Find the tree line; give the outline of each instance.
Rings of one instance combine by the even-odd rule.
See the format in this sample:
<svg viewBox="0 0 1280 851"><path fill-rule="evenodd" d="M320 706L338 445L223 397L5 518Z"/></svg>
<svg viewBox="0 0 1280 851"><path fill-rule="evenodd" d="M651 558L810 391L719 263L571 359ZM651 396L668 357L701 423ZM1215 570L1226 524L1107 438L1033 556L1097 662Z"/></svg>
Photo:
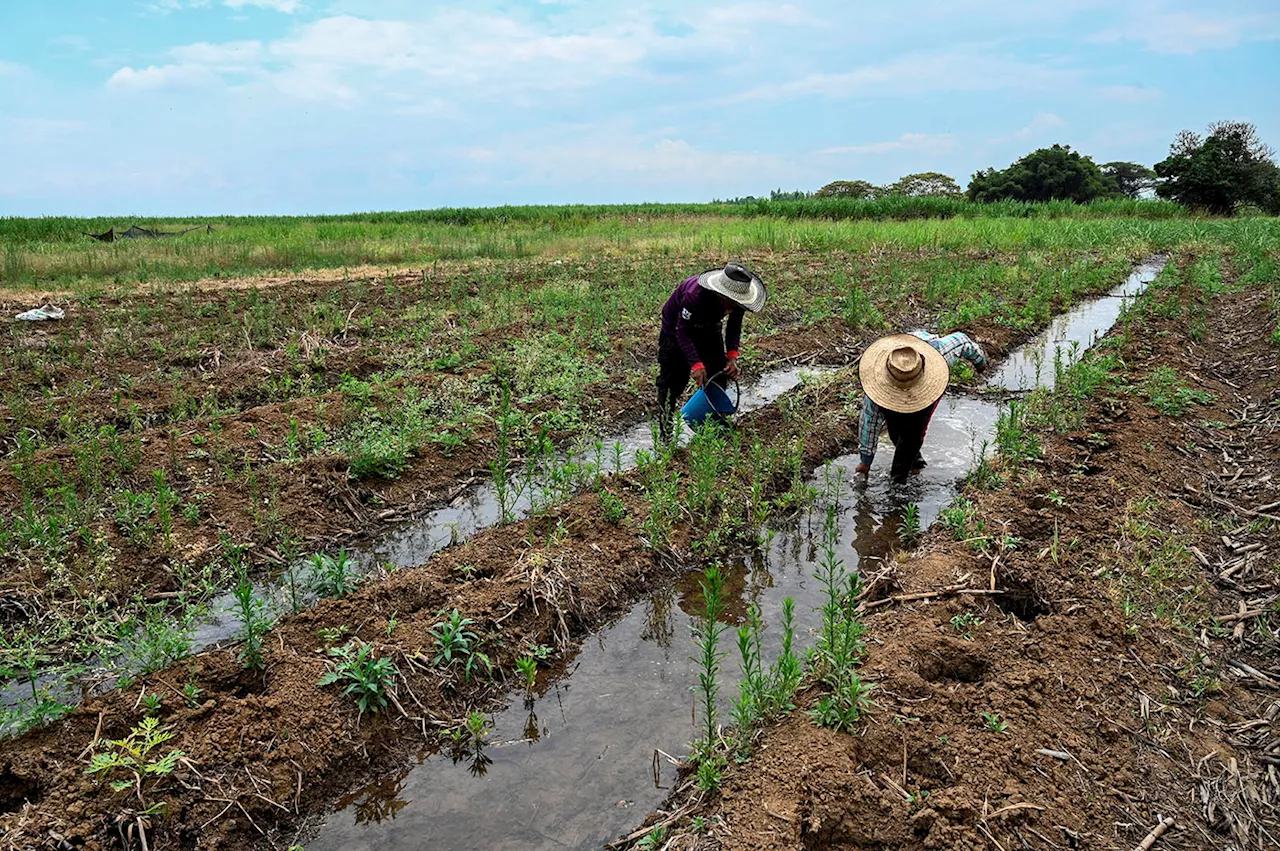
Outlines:
<svg viewBox="0 0 1280 851"><path fill-rule="evenodd" d="M1223 120L1210 125L1204 135L1184 130L1173 140L1168 157L1151 168L1138 163L1119 161L1099 165L1091 158L1060 144L1030 152L1004 169L988 168L975 173L964 191L952 177L936 172L910 174L889 185L877 186L865 180L835 180L813 193L773 191L769 200L796 200L808 197L874 199L892 196L962 198L977 202L1015 201L1034 202L1061 200L1083 203L1109 198L1143 198L1153 194L1211 214L1227 216L1251 210L1280 216L1280 172L1273 150L1261 141L1253 124ZM755 197L735 199L727 203L759 201Z"/></svg>

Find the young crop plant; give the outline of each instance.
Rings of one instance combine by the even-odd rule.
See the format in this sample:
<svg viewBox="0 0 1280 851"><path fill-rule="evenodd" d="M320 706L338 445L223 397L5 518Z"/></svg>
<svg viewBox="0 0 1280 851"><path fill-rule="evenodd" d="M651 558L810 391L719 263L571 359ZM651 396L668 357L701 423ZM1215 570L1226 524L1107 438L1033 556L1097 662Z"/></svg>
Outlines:
<svg viewBox="0 0 1280 851"><path fill-rule="evenodd" d="M312 582L316 593L326 597L344 596L354 590L360 581L355 561L345 549L340 549L335 557L324 553L316 553L311 556L310 563L312 570Z"/></svg>
<svg viewBox="0 0 1280 851"><path fill-rule="evenodd" d="M183 685L182 696L184 701L188 708L195 708L199 706L201 696L205 691L199 687L194 679L192 680Z"/></svg>
<svg viewBox="0 0 1280 851"><path fill-rule="evenodd" d="M980 626L984 625L985 621L973 612L963 612L952 617L950 623L954 631L958 633L966 640L973 641L973 631Z"/></svg>
<svg viewBox="0 0 1280 851"><path fill-rule="evenodd" d="M1009 724L1004 721L999 713L989 712L983 712L982 716L985 728L989 731L1002 734L1007 732Z"/></svg>
<svg viewBox="0 0 1280 851"><path fill-rule="evenodd" d="M722 753L714 753L702 759L697 768L696 776L698 787L704 792L713 792L719 789L722 781L722 774L727 765L727 761Z"/></svg>
<svg viewBox="0 0 1280 851"><path fill-rule="evenodd" d="M976 509L971 501L963 497L958 497L939 513L939 521L943 527L949 530L957 540L962 540L968 537L969 524L973 519Z"/></svg>
<svg viewBox="0 0 1280 851"><path fill-rule="evenodd" d="M831 692L818 698L808 713L810 717L817 725L841 732L849 732L875 704L870 698L875 684L865 682L857 671L848 673Z"/></svg>
<svg viewBox="0 0 1280 851"><path fill-rule="evenodd" d="M244 643L240 653L241 662L246 669L262 669L265 664L262 648L262 638L271 627L271 620L267 613L267 602L255 596L252 584L249 580L246 572L242 568L233 591L235 606L235 613L241 624L241 636Z"/></svg>
<svg viewBox="0 0 1280 851"><path fill-rule="evenodd" d="M172 739L175 734L161 725L156 717L148 715L125 738L107 741L99 745L103 749L91 756L86 772L108 781L113 790L120 792L132 789L141 808L136 812L136 816L159 816L165 813L168 803L151 799L156 792L161 778L171 774L185 758L184 752L178 749L162 750L161 746Z"/></svg>
<svg viewBox="0 0 1280 851"><path fill-rule="evenodd" d="M716 750L718 721L717 702L719 683L720 662L725 654L718 649L720 637L727 627L720 620L727 606L724 575L719 564L711 564L706 569L700 583L703 599L703 606L697 621L694 637L697 654L692 660L698 665L698 677L695 689L701 710L704 736L694 743L695 758L700 762L710 759Z"/></svg>
<svg viewBox="0 0 1280 851"><path fill-rule="evenodd" d="M336 683L346 683L343 694L353 696L358 708L358 716L362 716L366 711L373 714L386 707L399 673L390 659L376 657L371 646L367 644L357 644L353 641L341 647L330 648L327 653L335 660L331 669L322 676L318 682L321 686Z"/></svg>
<svg viewBox="0 0 1280 851"><path fill-rule="evenodd" d="M626 507L622 499L607 489L602 488L599 493L599 498L604 519L612 525L618 526L626 515Z"/></svg>
<svg viewBox="0 0 1280 851"><path fill-rule="evenodd" d="M902 519L899 521L897 529L899 536L903 543L910 547L919 541L922 531L918 503L908 503L905 508Z"/></svg>
<svg viewBox="0 0 1280 851"><path fill-rule="evenodd" d="M783 600L781 649L775 662L766 669L763 664L761 650L761 637L763 630L758 608L753 605L748 611L746 622L738 629L738 644L742 677L739 686L739 696L732 701L732 717L738 732L739 746L743 745L751 730L761 722L788 712L794 708L793 700L803 674L803 665L793 648L795 628L794 623L794 598L788 597Z"/></svg>
<svg viewBox="0 0 1280 851"><path fill-rule="evenodd" d="M536 682L538 663L534 657L530 656L522 656L517 659L516 666L527 691L531 692Z"/></svg>
<svg viewBox="0 0 1280 851"><path fill-rule="evenodd" d="M1186 413L1191 404L1208 404L1215 398L1213 394L1203 391L1196 391L1180 382L1176 373L1171 367L1163 366L1156 368L1138 388L1139 392L1154 408L1171 417L1180 417Z"/></svg>
<svg viewBox="0 0 1280 851"><path fill-rule="evenodd" d="M462 666L465 680L470 681L478 663L483 665L488 673L492 674L493 664L487 655L479 650L481 640L470 628L473 620L463 616L459 610L454 609L445 620L437 622L429 632L435 642L437 651L432 661L433 666L452 667L459 662Z"/></svg>
<svg viewBox="0 0 1280 851"><path fill-rule="evenodd" d="M1022 466L1040 457L1041 451L1039 440L1031 429L1028 416L1028 407L1024 404L1013 400L999 415L996 424L996 446L1001 456L1017 466Z"/></svg>
<svg viewBox="0 0 1280 851"><path fill-rule="evenodd" d="M637 841L634 847L637 851L659 851L663 846L666 840L668 828L664 826L656 826L645 835Z"/></svg>
<svg viewBox="0 0 1280 851"><path fill-rule="evenodd" d="M123 621L118 628L121 651L117 660L118 665L132 672L147 673L159 670L190 655L192 644L188 623L173 620L161 604L145 605L138 614Z"/></svg>
<svg viewBox="0 0 1280 851"><path fill-rule="evenodd" d="M857 602L861 587L860 575L845 571L842 559L836 556L839 528L837 522L838 504L828 505L820 551L821 555L815 574L824 591L821 628L813 654L817 670L829 692L818 698L809 712L811 719L819 725L840 731L850 731L874 705L870 696L875 686L863 680L859 669L865 646L865 632Z"/></svg>

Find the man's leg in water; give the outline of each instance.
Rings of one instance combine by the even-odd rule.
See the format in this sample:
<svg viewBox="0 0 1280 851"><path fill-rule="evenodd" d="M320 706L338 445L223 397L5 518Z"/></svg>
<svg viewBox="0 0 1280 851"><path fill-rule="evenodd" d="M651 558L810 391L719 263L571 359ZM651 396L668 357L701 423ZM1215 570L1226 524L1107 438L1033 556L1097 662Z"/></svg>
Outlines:
<svg viewBox="0 0 1280 851"><path fill-rule="evenodd" d="M926 464L920 456L920 452L931 417L937 403L921 411L909 414L887 412L886 424L890 439L896 447L890 473L891 481L904 482L911 471L923 468Z"/></svg>
<svg viewBox="0 0 1280 851"><path fill-rule="evenodd" d="M659 333L658 355L659 373L657 379L658 422L661 439L668 442L673 438L677 403L688 385L691 370L674 337Z"/></svg>

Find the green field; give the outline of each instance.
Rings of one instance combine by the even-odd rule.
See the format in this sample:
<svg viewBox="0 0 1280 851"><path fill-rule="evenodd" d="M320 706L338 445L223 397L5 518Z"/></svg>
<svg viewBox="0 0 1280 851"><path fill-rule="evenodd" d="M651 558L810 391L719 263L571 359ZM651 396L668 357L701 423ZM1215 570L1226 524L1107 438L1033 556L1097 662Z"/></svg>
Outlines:
<svg viewBox="0 0 1280 851"><path fill-rule="evenodd" d="M1142 239L1151 232L1144 228L1167 219L1188 219L1182 206L1159 201L1103 201L1091 205L1005 203L979 204L948 199L895 197L872 201L835 199L737 204L673 204L456 209L311 217L0 219L0 284L10 288L95 286L107 282L164 282L331 268L417 264L454 260L588 257L612 254L634 256L712 256L749 250L860 250L878 245L959 249L976 244L1049 248L1109 242L1112 231L1094 231L1104 221ZM210 223L215 232L195 232L171 239L95 243L85 235L136 224L167 232Z"/></svg>

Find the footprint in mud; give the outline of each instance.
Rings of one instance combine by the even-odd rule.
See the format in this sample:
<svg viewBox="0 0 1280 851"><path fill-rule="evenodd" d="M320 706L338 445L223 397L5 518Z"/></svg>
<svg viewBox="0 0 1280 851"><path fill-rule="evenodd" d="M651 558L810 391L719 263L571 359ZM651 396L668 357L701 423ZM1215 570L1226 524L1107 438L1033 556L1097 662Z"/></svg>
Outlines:
<svg viewBox="0 0 1280 851"><path fill-rule="evenodd" d="M990 668L990 663L975 652L974 646L970 643L948 637L938 637L921 647L916 663L917 673L925 680L931 682L948 681L973 683L982 682Z"/></svg>
<svg viewBox="0 0 1280 851"><path fill-rule="evenodd" d="M43 795L36 783L13 772L12 768L6 768L0 775L0 814L18 811L27 802L35 803L42 799Z"/></svg>

